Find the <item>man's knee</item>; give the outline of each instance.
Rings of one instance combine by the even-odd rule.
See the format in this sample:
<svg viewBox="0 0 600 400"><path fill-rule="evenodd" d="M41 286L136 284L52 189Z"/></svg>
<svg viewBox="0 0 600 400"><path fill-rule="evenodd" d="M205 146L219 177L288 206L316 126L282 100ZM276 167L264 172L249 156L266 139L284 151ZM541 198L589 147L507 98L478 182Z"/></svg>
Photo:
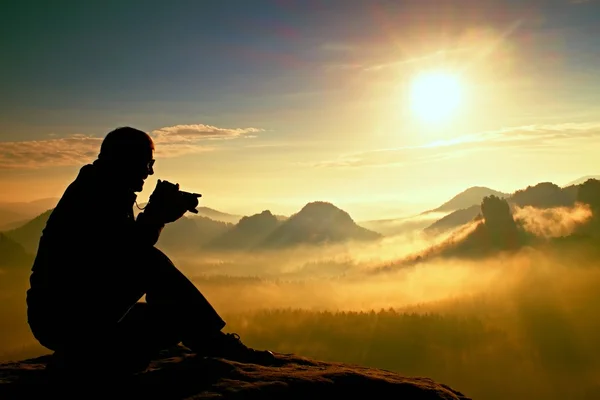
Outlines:
<svg viewBox="0 0 600 400"><path fill-rule="evenodd" d="M149 279L148 284L148 291L160 287L173 287L173 285L179 286L183 278L183 275L168 256L163 251L153 246L149 251L147 261L143 267L146 273L145 276Z"/></svg>
<svg viewBox="0 0 600 400"><path fill-rule="evenodd" d="M174 264L170 258L161 250L156 247L152 246L149 250L148 254L149 262L155 264L161 265L162 264L174 265Z"/></svg>

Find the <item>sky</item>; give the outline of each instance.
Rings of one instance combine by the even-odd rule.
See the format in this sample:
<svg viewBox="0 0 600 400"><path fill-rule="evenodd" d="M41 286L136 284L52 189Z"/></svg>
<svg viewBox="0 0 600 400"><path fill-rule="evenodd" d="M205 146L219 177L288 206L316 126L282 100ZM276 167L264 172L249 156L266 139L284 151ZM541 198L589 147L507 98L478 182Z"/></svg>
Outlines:
<svg viewBox="0 0 600 400"><path fill-rule="evenodd" d="M96 159L102 138L115 127L132 126L150 133L156 144L155 175L149 178L138 199L147 199L159 178L179 183L182 189L202 193L202 205L245 216L268 209L277 214L291 215L309 201L330 201L358 220L389 218L423 211L438 205L471 186L485 186L508 193L546 180L561 185L582 176L598 174L600 141L600 3L593 0L503 1L481 0L364 0L309 0L101 1L2 1L0 13L0 201L25 201L61 195L83 165ZM447 86L428 79L429 89L415 92L418 78L436 73L451 80L458 92L450 99ZM434 120L432 110L436 104L449 109L443 119Z"/></svg>

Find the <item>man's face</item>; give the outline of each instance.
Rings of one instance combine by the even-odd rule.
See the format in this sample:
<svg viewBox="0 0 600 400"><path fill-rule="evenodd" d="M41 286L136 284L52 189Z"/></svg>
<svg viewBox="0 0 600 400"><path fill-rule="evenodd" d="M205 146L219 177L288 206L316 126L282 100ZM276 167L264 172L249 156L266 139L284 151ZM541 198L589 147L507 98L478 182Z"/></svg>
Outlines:
<svg viewBox="0 0 600 400"><path fill-rule="evenodd" d="M127 178L129 187L135 192L141 192L145 181L149 176L154 174L153 166L154 164L154 152L151 148L147 152L132 160L132 162L128 169L129 173Z"/></svg>

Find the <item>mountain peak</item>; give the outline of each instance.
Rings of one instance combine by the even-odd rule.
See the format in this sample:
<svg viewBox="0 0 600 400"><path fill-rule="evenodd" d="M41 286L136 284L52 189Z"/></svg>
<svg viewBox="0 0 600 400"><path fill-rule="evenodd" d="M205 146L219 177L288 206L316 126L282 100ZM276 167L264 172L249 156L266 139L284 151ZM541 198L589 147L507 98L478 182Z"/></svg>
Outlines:
<svg viewBox="0 0 600 400"><path fill-rule="evenodd" d="M247 249L253 246L270 234L279 226L280 222L278 218L272 214L270 210L265 210L260 213L249 216L242 217L238 223L230 229L210 242L206 247L214 249Z"/></svg>
<svg viewBox="0 0 600 400"><path fill-rule="evenodd" d="M493 195L500 198L505 198L510 196L510 194L500 192L490 188L481 186L475 186L468 188L437 208L427 212L450 212L462 209L465 209L475 205L480 205L484 197Z"/></svg>
<svg viewBox="0 0 600 400"><path fill-rule="evenodd" d="M318 217L316 218L325 217L334 217L345 218L351 221L353 221L349 214L345 211L341 209L329 202L321 201L315 201L306 204L294 217L298 218L301 217Z"/></svg>
<svg viewBox="0 0 600 400"><path fill-rule="evenodd" d="M250 216L245 216L241 218L237 225L240 228L253 227L257 224L262 224L267 223L276 224L279 220L272 214L270 210L265 210L260 213L255 214Z"/></svg>
<svg viewBox="0 0 600 400"><path fill-rule="evenodd" d="M306 204L302 209L302 210L306 209L317 208L321 208L326 209L324 208L333 209L340 209L334 205L330 202L322 201L314 201Z"/></svg>
<svg viewBox="0 0 600 400"><path fill-rule="evenodd" d="M321 201L315 201L307 204L297 213L293 215L279 226L275 231L268 236L261 246L271 248L276 248L305 244L322 244L347 241L348 240L374 240L381 236L377 233L366 229L357 225L348 213L329 202Z"/></svg>

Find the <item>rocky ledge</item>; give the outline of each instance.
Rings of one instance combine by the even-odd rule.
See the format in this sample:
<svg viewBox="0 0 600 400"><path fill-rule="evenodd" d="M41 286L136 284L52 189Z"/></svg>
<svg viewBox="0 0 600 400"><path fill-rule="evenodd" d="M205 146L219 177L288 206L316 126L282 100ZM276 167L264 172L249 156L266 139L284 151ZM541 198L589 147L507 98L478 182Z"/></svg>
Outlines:
<svg viewBox="0 0 600 400"><path fill-rule="evenodd" d="M125 381L112 378L109 369L101 374L96 373L86 379L62 379L59 385L45 368L51 356L46 356L12 363L0 364L0 399L49 397L56 395L63 397L68 393L78 398L97 397L183 399L202 399L206 398L233 399L319 399L346 398L382 398L440 400L469 399L464 395L449 387L427 378L405 377L393 372L343 363L323 362L288 354L277 354L277 363L267 366L234 362L223 359L198 357L181 346L162 353L146 371L127 377Z"/></svg>

